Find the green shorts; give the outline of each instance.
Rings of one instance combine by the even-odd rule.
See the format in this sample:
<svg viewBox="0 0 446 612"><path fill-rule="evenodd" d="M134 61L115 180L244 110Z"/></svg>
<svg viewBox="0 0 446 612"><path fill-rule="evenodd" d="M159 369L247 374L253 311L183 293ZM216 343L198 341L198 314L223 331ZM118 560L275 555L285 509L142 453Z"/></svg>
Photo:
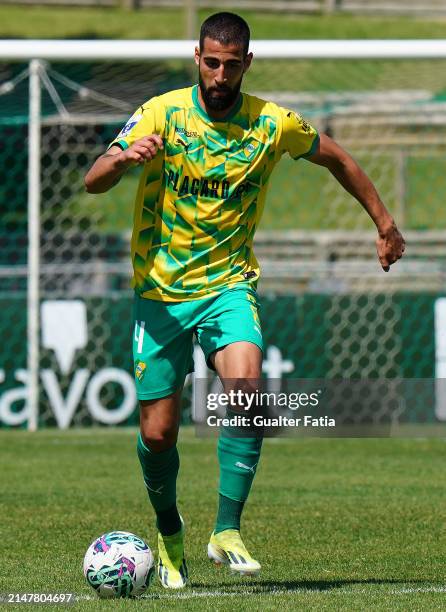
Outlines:
<svg viewBox="0 0 446 612"><path fill-rule="evenodd" d="M259 304L256 292L249 286L238 286L224 290L214 297L180 302L166 302L142 298L135 293L134 306L133 357L136 388L138 399L154 399L166 396L183 386L186 375L194 370L193 363L193 340L194 334L204 353L208 366L212 368L209 359L213 352L233 342L244 341L252 342L263 351L262 335L258 313Z"/></svg>

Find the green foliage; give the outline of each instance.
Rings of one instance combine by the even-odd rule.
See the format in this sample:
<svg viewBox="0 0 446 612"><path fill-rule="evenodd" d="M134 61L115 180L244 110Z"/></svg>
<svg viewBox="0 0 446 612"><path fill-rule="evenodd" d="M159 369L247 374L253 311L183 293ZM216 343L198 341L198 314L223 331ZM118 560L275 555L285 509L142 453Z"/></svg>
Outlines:
<svg viewBox="0 0 446 612"><path fill-rule="evenodd" d="M13 6L0 6L0 36L7 38L72 38L93 39L102 38L141 39L184 38L186 18L182 11L152 8L144 10L131 12L116 8L98 7L65 7ZM351 38L355 39L366 38L446 38L446 24L445 20L422 18L337 15L303 15L288 13L262 13L258 11L239 11L250 23L253 38L294 38L298 39ZM216 10L209 9L198 12L198 23Z"/></svg>

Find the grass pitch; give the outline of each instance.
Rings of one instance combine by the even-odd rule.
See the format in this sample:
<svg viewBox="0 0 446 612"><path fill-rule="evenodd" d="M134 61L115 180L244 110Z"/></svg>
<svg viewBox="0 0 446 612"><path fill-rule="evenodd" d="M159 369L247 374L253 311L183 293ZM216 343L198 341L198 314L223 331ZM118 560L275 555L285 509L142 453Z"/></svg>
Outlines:
<svg viewBox="0 0 446 612"><path fill-rule="evenodd" d="M0 431L2 544L3 560L0 578L0 592L73 592L77 594L76 610L116 609L249 610L265 609L310 610L444 610L446 589L445 550L446 507L444 485L446 440L405 440L267 440L242 527L246 544L264 568L259 577L240 579L208 563L205 549L216 511L217 465L214 440L196 438L191 428L182 429L180 443L179 507L186 521L187 535L186 550L192 585L180 592L165 591L156 582L146 597L136 600L99 601L83 579L82 558L90 542L103 532L119 529L137 532L155 549L156 534L135 451L136 435L135 430L45 430L33 435L22 431ZM20 608L9 604L5 609Z"/></svg>
<svg viewBox="0 0 446 612"><path fill-rule="evenodd" d="M151 7L137 11L129 11L116 7L56 6L16 6L9 4L0 6L0 38L71 38L94 39L108 38L129 39L143 39L184 38L186 29L186 12L177 8L166 9ZM254 11L236 10L249 22L253 38L297 38L301 39L348 38L358 39L367 38L416 38L446 38L446 22L444 18L426 15L415 16L350 15L343 13L328 15L262 11L258 9ZM197 27L207 17L218 10L217 6L213 8L199 10L197 14Z"/></svg>

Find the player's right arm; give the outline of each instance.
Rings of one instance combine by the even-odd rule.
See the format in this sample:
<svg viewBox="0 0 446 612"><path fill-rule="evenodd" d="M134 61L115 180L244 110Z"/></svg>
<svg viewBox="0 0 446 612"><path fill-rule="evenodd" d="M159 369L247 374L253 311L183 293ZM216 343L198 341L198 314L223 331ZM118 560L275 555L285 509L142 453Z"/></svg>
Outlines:
<svg viewBox="0 0 446 612"><path fill-rule="evenodd" d="M95 194L106 192L116 184L127 169L133 165L143 164L152 160L160 149L163 149L163 140L158 134L152 134L143 137L136 141L130 146L124 150L118 145L112 145L108 151L97 159L85 176L85 185L87 192Z"/></svg>

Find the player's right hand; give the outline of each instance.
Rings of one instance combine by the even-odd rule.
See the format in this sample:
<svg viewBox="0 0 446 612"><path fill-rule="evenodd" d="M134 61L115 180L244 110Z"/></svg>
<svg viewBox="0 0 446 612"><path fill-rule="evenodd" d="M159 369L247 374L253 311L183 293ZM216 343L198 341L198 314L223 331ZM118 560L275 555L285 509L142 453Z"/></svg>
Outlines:
<svg viewBox="0 0 446 612"><path fill-rule="evenodd" d="M388 227L379 229L379 235L376 241L377 254L382 267L385 272L388 272L392 264L402 257L405 250L405 240L392 220L392 224Z"/></svg>
<svg viewBox="0 0 446 612"><path fill-rule="evenodd" d="M151 134L136 141L127 149L119 154L119 161L127 165L138 164L142 164L151 161L156 155L160 149L163 150L163 140L158 134Z"/></svg>

